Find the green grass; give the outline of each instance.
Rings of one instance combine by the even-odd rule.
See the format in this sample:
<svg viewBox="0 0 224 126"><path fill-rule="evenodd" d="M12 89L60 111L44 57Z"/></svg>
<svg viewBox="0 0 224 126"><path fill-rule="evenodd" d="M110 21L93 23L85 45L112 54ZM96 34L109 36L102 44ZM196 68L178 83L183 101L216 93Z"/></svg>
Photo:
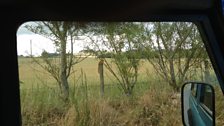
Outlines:
<svg viewBox="0 0 224 126"><path fill-rule="evenodd" d="M70 102L66 104L58 97L57 90L45 87L26 90L21 90L21 100L22 111L23 125L41 125L45 126L50 125L66 125L76 125L83 126L87 125L93 126L106 125L110 126L115 125L125 125L129 126L136 125L159 125L163 126L164 124L177 125L181 125L180 116L180 108L178 107L179 103L175 104L172 103L172 99L168 98L174 94L172 90L166 89L160 89L157 84L149 88L146 84L135 88L138 90L138 94L134 94L132 98L127 97L118 90L116 86L107 85L105 89L105 95L102 99L99 94L99 91L96 85L88 85L87 90L85 90L84 86L80 85L70 92ZM165 115L163 114L174 113L172 116ZM167 121L172 117L173 122ZM87 100L86 94L89 96Z"/></svg>
<svg viewBox="0 0 224 126"><path fill-rule="evenodd" d="M45 71L38 65L32 62L32 59L28 58L20 58L18 59L19 65L19 75L20 79L23 83L21 84L21 88L30 88L43 85L44 84L51 87L57 86L55 81L50 75L50 74ZM74 66L73 68L75 71L75 73L70 76L69 81L71 83L72 83L76 82L79 77L81 73L81 68L85 73L87 78L88 84L89 85L99 85L100 81L99 79L98 68L98 60L94 58L88 58L86 59L80 63ZM155 74L153 75L154 72L151 65L146 61L142 61L139 70L139 75L138 80L146 80L148 77L146 73L147 69L151 69L150 70L152 73L151 77L155 77ZM105 85L110 84L116 85L116 81L109 71L104 67Z"/></svg>
<svg viewBox="0 0 224 126"><path fill-rule="evenodd" d="M97 69L98 65L98 61L93 58L88 58L82 62L74 66L76 72L70 76L69 80L70 88L70 99L68 103L65 103L60 97L58 88L54 79L48 74L44 72L44 70L34 63L28 58L19 58L19 75L22 82L20 85L22 118L23 125L31 126L35 125L48 126L91 126L137 126L153 125L164 126L164 125L171 126L177 126L182 125L180 105L180 97L173 91L171 87L167 86L167 82L164 82L154 71L151 65L142 59L139 71L138 82L135 87L132 97L127 97L119 88L115 80L108 70L104 68L105 74L105 93L104 97L100 97L99 77ZM86 83L83 83L80 78L81 72L81 68L86 75ZM220 124L224 123L221 121L216 121ZM220 117L221 113L219 115L219 120L224 119ZM220 103L219 102L218 107L220 108Z"/></svg>

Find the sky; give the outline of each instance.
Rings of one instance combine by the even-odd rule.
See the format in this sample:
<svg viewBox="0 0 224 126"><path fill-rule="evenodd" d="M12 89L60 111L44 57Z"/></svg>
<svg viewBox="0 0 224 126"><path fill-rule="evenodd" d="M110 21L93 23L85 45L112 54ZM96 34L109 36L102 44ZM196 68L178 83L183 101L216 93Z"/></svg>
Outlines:
<svg viewBox="0 0 224 126"><path fill-rule="evenodd" d="M41 54L44 50L50 53L55 53L56 51L56 49L53 43L55 43L49 39L46 38L40 35L36 34L33 33L25 28L25 25L35 25L35 22L26 22L19 27L17 31L17 55L20 55L27 56L31 55L31 46L32 48L32 55L35 56L40 56ZM89 44L86 42L81 41L83 40L76 40L73 46L73 51L74 53L78 53L80 51L84 49L85 45ZM67 47L68 53L70 50L70 44L68 41ZM107 50L109 49L102 46L101 47L102 49ZM97 40L98 37L96 35L93 39ZM149 29L151 26L152 25L149 25Z"/></svg>
<svg viewBox="0 0 224 126"><path fill-rule="evenodd" d="M53 41L42 36L37 34L35 34L26 29L24 26L29 24L31 24L32 26L33 22L28 22L23 24L18 28L17 33L17 55L20 55L27 56L31 54L31 46L32 48L32 55L36 56L40 56L44 49L45 50L48 52L53 53L56 51L55 47L53 43ZM84 45L82 42L77 40L74 45L74 53L77 53L83 49ZM68 48L70 48L70 45L68 45Z"/></svg>

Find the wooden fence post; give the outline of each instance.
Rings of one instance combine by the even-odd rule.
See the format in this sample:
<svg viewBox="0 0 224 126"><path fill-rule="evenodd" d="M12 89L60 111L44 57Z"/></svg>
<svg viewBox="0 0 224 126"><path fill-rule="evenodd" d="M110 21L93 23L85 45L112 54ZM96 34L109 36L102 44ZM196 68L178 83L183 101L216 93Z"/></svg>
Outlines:
<svg viewBox="0 0 224 126"><path fill-rule="evenodd" d="M104 61L102 58L98 64L98 72L100 76L100 92L101 96L104 96L104 76L103 67Z"/></svg>

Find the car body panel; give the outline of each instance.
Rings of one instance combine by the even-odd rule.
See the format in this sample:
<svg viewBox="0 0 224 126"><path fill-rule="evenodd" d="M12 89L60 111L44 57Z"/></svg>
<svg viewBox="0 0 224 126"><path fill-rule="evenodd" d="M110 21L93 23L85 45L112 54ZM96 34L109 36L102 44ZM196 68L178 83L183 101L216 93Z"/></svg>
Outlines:
<svg viewBox="0 0 224 126"><path fill-rule="evenodd" d="M212 126L215 121L212 116L212 111L215 111L213 110L209 110L209 108L205 105L199 100L203 97L205 97L205 89L203 85L201 84L192 84L191 86L193 87L191 91L192 92L193 89L196 88L196 90L195 94L193 93L190 93L189 100L189 109L188 116L191 116L189 117L188 118L193 121L189 121L191 122L193 126ZM215 107L211 105L215 103L213 103L209 100L212 104L211 104L210 109L214 109L212 108ZM213 97L214 96L210 97L213 98ZM184 104L183 102L182 104Z"/></svg>

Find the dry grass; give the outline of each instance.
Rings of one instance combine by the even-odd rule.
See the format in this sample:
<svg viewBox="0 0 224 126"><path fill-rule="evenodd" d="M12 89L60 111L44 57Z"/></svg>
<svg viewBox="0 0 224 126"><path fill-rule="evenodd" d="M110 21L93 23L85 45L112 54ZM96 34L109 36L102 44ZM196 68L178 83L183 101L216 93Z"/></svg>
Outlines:
<svg viewBox="0 0 224 126"><path fill-rule="evenodd" d="M141 62L141 66L139 70L139 83L136 85L134 95L133 97L126 97L117 88L109 72L105 68L105 80L107 87L105 87L105 97L101 98L98 91L99 77L97 71L98 60L89 57L80 64L78 64L74 67L77 71L70 79L70 83L76 85L75 89L77 90L71 98L71 102L66 104L61 101L57 94L57 89L51 88L56 86L54 81L48 74L44 73L42 69L36 65L31 63L30 59L19 59L19 70L20 78L23 83L20 85L21 89L21 98L22 120L24 126L31 126L35 125L48 126L177 126L182 125L181 117L180 94L175 92L162 80L154 73L151 65L147 62L143 60ZM88 86L88 90L84 90L78 83L77 79L79 74L81 67L86 74ZM223 102L216 102L217 121L217 125L224 125L223 118ZM219 91L219 95L215 101L223 100L223 96ZM84 97L86 92L89 98ZM41 72L38 72L32 68L34 68Z"/></svg>
<svg viewBox="0 0 224 126"><path fill-rule="evenodd" d="M215 86L215 104L216 118L216 125L219 126L223 126L224 124L224 111L223 107L224 103L224 96L219 86Z"/></svg>
<svg viewBox="0 0 224 126"><path fill-rule="evenodd" d="M180 94L178 94L168 89L155 88L148 91L141 97L140 96L139 105L141 109L142 109L140 115L139 113L140 121L137 121L142 125L155 125L166 126L164 125L173 126L178 126L182 124L181 118L180 101Z"/></svg>
<svg viewBox="0 0 224 126"><path fill-rule="evenodd" d="M113 98L113 96L101 98L97 98L93 96L89 96L87 100L85 97L78 97L78 95L72 99L70 103L65 104L55 97L54 97L54 92L50 92L49 89L45 89L44 93L42 88L37 94L33 93L22 97L22 109L23 125L33 125L72 126L145 126L156 125L162 126L166 125L171 126L177 126L182 124L181 119L180 107L179 98L175 93L168 89L162 89L158 86L154 86L154 87L143 92L142 94L135 97L120 96L120 98ZM32 99L28 98L33 96L32 94L36 96ZM48 95L51 94L51 96Z"/></svg>
<svg viewBox="0 0 224 126"><path fill-rule="evenodd" d="M24 83L20 86L23 88L28 88L28 89L33 87L34 88L44 83L51 87L53 87L57 86L55 80L44 70L38 65L32 62L32 59L28 58L20 58L18 59L19 63L19 76L20 80ZM79 77L77 76L81 74L81 68L85 72L89 82L87 83L90 85L95 85L99 84L100 80L99 81L98 66L98 60L94 58L88 58L80 63L75 65L73 68L75 70L75 74L72 74L69 79L69 80L71 83L76 79ZM147 61L143 60L141 61L141 65L139 69L139 80L141 80L147 78L146 71L147 69L153 72L153 68L152 67ZM105 68L104 67L105 77L105 84L113 84L115 81L110 72ZM107 60L110 62L110 59ZM95 81L90 81L93 80Z"/></svg>

